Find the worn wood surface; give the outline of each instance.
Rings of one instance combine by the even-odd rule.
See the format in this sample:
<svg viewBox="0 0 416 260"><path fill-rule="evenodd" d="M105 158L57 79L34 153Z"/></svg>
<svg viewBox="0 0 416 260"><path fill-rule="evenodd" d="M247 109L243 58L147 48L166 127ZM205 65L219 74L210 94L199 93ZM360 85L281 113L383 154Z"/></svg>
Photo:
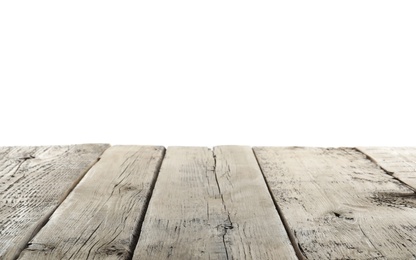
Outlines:
<svg viewBox="0 0 416 260"><path fill-rule="evenodd" d="M412 259L416 258L416 197L414 191L386 173L363 154L353 149L295 148L258 147L254 150L272 193L302 253L309 259Z"/></svg>
<svg viewBox="0 0 416 260"><path fill-rule="evenodd" d="M250 147L217 147L213 152L207 148L171 147L167 151L146 216L133 259L296 259L295 253L278 215L254 156Z"/></svg>
<svg viewBox="0 0 416 260"><path fill-rule="evenodd" d="M389 174L402 181L410 186L416 191L416 147L358 147L359 150L369 156L374 162L378 164Z"/></svg>
<svg viewBox="0 0 416 260"><path fill-rule="evenodd" d="M32 237L44 224L52 213L87 171L97 160L108 145L102 145L86 144L87 145L28 147L0 147L0 154L0 259L15 259L27 244Z"/></svg>
<svg viewBox="0 0 416 260"><path fill-rule="evenodd" d="M128 259L131 255L135 245L140 227L146 208L164 153L164 147L138 146L113 146L104 153L101 160L95 165L90 170L78 185L54 214L46 225L34 238L27 249L22 252L21 259Z"/></svg>
<svg viewBox="0 0 416 260"><path fill-rule="evenodd" d="M223 146L212 149L201 147L171 147L164 158L164 147L137 146L75 145L44 147L0 147L0 259L132 259L377 259L416 259L416 199L415 176L416 148L373 147L341 148L260 147L253 148L238 146Z"/></svg>

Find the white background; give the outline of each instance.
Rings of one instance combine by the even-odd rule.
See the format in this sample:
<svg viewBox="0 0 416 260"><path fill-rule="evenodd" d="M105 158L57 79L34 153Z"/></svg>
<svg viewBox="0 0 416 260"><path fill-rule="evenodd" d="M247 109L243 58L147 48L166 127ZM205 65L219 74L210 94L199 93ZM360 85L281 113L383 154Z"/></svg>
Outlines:
<svg viewBox="0 0 416 260"><path fill-rule="evenodd" d="M254 145L344 146L367 145L400 145L416 146L415 88L416 84L416 7L415 1L223 1L156 1L0 1L0 145L40 145L102 142L114 144L133 144L210 146L228 144Z"/></svg>

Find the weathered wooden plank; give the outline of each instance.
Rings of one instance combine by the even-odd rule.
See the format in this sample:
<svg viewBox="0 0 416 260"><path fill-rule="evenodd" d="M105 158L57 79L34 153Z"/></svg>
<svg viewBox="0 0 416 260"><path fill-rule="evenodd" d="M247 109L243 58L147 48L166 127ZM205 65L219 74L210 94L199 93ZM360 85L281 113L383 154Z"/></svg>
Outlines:
<svg viewBox="0 0 416 260"><path fill-rule="evenodd" d="M164 153L164 147L140 146L113 146L106 151L99 162L94 165L68 197L55 212L51 218L30 243L29 247L22 252L20 259L125 259L130 257L137 240L137 233L142 221L148 202Z"/></svg>
<svg viewBox="0 0 416 260"><path fill-rule="evenodd" d="M226 233L225 240L230 252L231 259L297 259L294 251L274 204L260 169L253 152L250 147L224 146L214 148L214 154L216 157L216 174L224 204L224 206L228 213L228 218L234 228L230 230Z"/></svg>
<svg viewBox="0 0 416 260"><path fill-rule="evenodd" d="M296 148L256 147L254 150L275 200L303 254L309 259L410 259L416 257L416 197L414 192L408 187L387 174L363 154L353 149Z"/></svg>
<svg viewBox="0 0 416 260"><path fill-rule="evenodd" d="M174 147L168 147L145 218L133 259L164 259L168 258L177 259L205 258L222 259L226 258L222 236L225 232L225 228L229 227L227 215L222 204L214 173L215 167L214 157L208 148Z"/></svg>
<svg viewBox="0 0 416 260"><path fill-rule="evenodd" d="M0 259L15 259L28 242L44 224L56 208L64 199L92 165L97 161L99 157L108 146L104 144L87 144L83 145L36 147L0 147Z"/></svg>
<svg viewBox="0 0 416 260"><path fill-rule="evenodd" d="M170 147L161 168L156 186L147 211L139 239L133 259L291 259L296 259L295 253L278 215L251 148L230 146L214 148L214 152L207 148L195 147Z"/></svg>
<svg viewBox="0 0 416 260"><path fill-rule="evenodd" d="M374 161L382 167L388 173L407 184L416 190L416 147L358 147L359 150L367 155Z"/></svg>

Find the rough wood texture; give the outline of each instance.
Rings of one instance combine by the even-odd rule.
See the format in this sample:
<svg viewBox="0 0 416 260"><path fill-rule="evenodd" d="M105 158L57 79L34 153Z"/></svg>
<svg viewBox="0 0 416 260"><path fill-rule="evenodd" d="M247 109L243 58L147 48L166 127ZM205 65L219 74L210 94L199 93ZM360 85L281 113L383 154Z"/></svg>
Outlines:
<svg viewBox="0 0 416 260"><path fill-rule="evenodd" d="M137 240L137 233L144 215L154 182L164 154L164 147L136 146L113 146L104 153L101 160L91 168L79 184L56 211L47 224L34 238L27 249L22 252L20 259L124 259L129 258Z"/></svg>
<svg viewBox="0 0 416 260"><path fill-rule="evenodd" d="M88 144L84 145L35 147L0 147L0 259L15 259L28 242L44 224L53 212L87 171L97 160L102 153L109 145Z"/></svg>
<svg viewBox="0 0 416 260"><path fill-rule="evenodd" d="M133 259L296 259L295 253L278 215L251 148L245 147L216 147L213 152L207 148L171 147L167 151L145 219Z"/></svg>
<svg viewBox="0 0 416 260"><path fill-rule="evenodd" d="M353 149L295 148L258 147L254 150L272 193L300 249L307 258L314 259L411 259L416 257L416 200L415 193L405 185L390 176L383 171L363 154Z"/></svg>
<svg viewBox="0 0 416 260"><path fill-rule="evenodd" d="M374 161L378 164L389 174L402 181L416 190L416 147L359 147L358 149L370 157Z"/></svg>

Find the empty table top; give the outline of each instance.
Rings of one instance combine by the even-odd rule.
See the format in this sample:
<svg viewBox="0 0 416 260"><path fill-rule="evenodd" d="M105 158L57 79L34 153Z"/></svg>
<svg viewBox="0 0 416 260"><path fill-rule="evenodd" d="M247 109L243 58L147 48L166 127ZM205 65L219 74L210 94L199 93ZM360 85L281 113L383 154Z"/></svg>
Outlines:
<svg viewBox="0 0 416 260"><path fill-rule="evenodd" d="M407 259L416 258L416 147L373 147L341 148L220 146L212 148L202 147L170 147L129 145L115 146L104 144L83 144L79 145L26 147L0 147L0 259Z"/></svg>

